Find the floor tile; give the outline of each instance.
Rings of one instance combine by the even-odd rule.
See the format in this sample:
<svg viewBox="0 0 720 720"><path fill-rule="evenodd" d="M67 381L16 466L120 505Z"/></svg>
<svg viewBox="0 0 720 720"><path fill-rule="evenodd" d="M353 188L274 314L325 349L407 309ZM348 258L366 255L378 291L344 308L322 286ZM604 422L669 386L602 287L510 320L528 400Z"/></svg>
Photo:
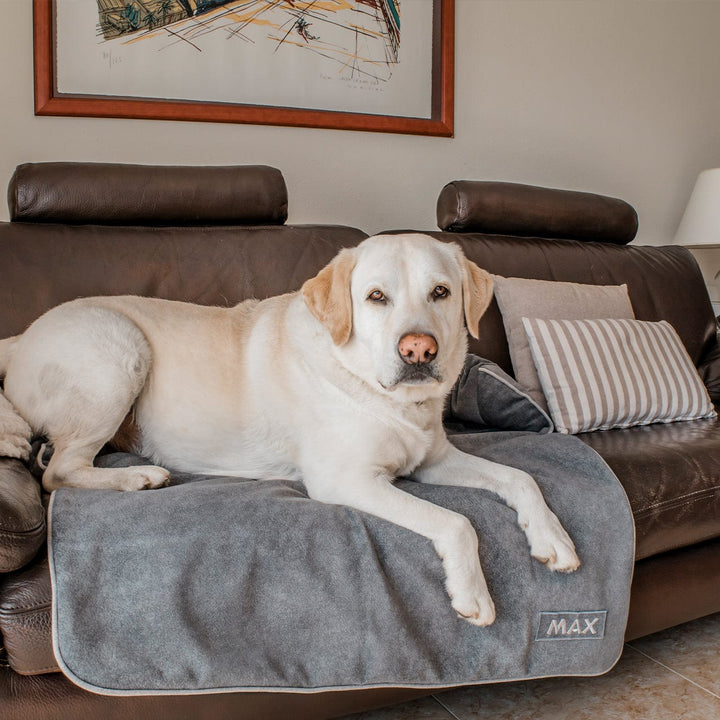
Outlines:
<svg viewBox="0 0 720 720"><path fill-rule="evenodd" d="M720 613L630 642L631 646L720 697Z"/></svg>
<svg viewBox="0 0 720 720"><path fill-rule="evenodd" d="M438 699L460 720L645 720L706 720L720 717L720 700L712 695L664 668L628 646L618 664L609 674L595 678L558 678L465 689L439 694Z"/></svg>
<svg viewBox="0 0 720 720"><path fill-rule="evenodd" d="M342 718L342 720L455 720L454 716L432 697L428 697L372 711L356 714Z"/></svg>
<svg viewBox="0 0 720 720"><path fill-rule="evenodd" d="M437 700L429 697L383 709L350 716L343 720L648 720L720 720L720 613L634 641L627 645L620 661L611 672L597 678L555 678L517 683L497 684L453 690L437 694Z"/></svg>

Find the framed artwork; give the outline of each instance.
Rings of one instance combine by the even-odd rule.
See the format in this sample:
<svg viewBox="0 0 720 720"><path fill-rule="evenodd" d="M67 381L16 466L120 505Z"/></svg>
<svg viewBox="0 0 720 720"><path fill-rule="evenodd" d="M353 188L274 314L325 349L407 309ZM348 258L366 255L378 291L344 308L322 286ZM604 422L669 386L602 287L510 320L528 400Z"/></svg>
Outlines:
<svg viewBox="0 0 720 720"><path fill-rule="evenodd" d="M34 0L35 114L44 115L132 118L283 125L448 136L453 135L454 0Z"/></svg>

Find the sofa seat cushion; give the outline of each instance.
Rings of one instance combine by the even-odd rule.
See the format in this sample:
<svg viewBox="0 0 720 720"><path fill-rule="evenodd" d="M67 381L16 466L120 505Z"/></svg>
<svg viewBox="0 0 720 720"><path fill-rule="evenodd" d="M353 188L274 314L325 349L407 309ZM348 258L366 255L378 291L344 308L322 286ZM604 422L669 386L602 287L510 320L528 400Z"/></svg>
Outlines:
<svg viewBox="0 0 720 720"><path fill-rule="evenodd" d="M13 458L0 457L0 573L6 573L22 567L32 559L44 542L46 534L45 511L41 500L40 485L30 474L21 461Z"/></svg>
<svg viewBox="0 0 720 720"><path fill-rule="evenodd" d="M717 418L584 433L577 436L598 452L613 470L626 490L636 523L636 559L643 559L663 552L688 546L720 536L720 423Z"/></svg>
<svg viewBox="0 0 720 720"><path fill-rule="evenodd" d="M39 554L33 563L20 570L3 577L0 581L0 630L10 666L19 674L32 675L59 671L52 649L51 616L52 589L47 557L44 552Z"/></svg>

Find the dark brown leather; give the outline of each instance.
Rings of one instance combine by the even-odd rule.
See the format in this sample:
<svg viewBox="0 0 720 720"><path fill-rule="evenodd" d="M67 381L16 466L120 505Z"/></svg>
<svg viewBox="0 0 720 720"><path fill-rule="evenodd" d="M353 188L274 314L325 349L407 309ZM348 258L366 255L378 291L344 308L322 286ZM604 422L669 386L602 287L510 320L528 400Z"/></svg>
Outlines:
<svg viewBox="0 0 720 720"><path fill-rule="evenodd" d="M265 166L193 167L122 165L118 164L57 162L53 163L29 163L18 166L11 180L8 191L10 215L12 221L84 224L164 226L282 224L287 220L288 200L284 179L279 170Z"/></svg>
<svg viewBox="0 0 720 720"><path fill-rule="evenodd" d="M720 422L716 419L661 424L618 430L598 431L578 436L601 455L623 484L633 511L636 527L636 560L720 537Z"/></svg>
<svg viewBox="0 0 720 720"><path fill-rule="evenodd" d="M4 720L127 720L323 720L406 701L427 694L427 691L393 688L339 691L307 694L277 693L234 693L156 697L111 697L90 693L81 689L59 674L28 677L19 676L10 669L0 667L0 717Z"/></svg>
<svg viewBox="0 0 720 720"><path fill-rule="evenodd" d="M304 281L315 274L343 247L355 245L367 236L361 230L342 226L291 226L168 228L142 228L58 225L21 223L0 223L0 250L3 260L3 279L0 283L0 338L19 334L38 316L56 304L82 296L122 294L135 294L215 305L229 306L249 297L263 298L299 289Z"/></svg>
<svg viewBox="0 0 720 720"><path fill-rule="evenodd" d="M0 457L0 572L9 572L22 567L35 556L45 539L45 512L42 504L39 484L22 463L18 460Z"/></svg>
<svg viewBox="0 0 720 720"><path fill-rule="evenodd" d="M630 640L717 612L720 608L720 539L652 557L636 563L631 592L630 613L625 638Z"/></svg>
<svg viewBox="0 0 720 720"><path fill-rule="evenodd" d="M437 202L437 221L439 229L454 232L465 232L581 240L625 244L635 237L638 227L638 217L633 207L622 200L589 193L553 189L513 183L462 180L451 182L442 189Z"/></svg>
<svg viewBox="0 0 720 720"><path fill-rule="evenodd" d="M15 672L26 675L42 674L59 670L52 648L51 619L52 591L47 557L43 554L37 561L16 572L5 577L0 587L0 627L9 663Z"/></svg>

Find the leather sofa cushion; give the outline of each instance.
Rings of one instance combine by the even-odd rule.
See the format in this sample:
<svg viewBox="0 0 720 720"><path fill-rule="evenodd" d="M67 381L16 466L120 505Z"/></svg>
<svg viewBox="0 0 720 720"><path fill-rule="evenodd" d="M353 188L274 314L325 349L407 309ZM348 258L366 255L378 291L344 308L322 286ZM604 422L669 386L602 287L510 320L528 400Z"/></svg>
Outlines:
<svg viewBox="0 0 720 720"><path fill-rule="evenodd" d="M635 237L638 227L638 218L635 209L623 200L589 193L552 189L513 183L464 180L451 182L442 189L437 202L437 220L439 229L455 232L466 232L553 238L570 238L578 240L625 244Z"/></svg>
<svg viewBox="0 0 720 720"><path fill-rule="evenodd" d="M720 419L658 424L618 430L596 431L577 436L598 452L613 470L626 490L636 523L636 556L638 560L714 538L720 537Z"/></svg>
<svg viewBox="0 0 720 720"><path fill-rule="evenodd" d="M51 618L52 591L48 561L44 555L24 568L4 578L0 591L0 629L10 665L18 674L31 675L59 671L52 647Z"/></svg>
<svg viewBox="0 0 720 720"><path fill-rule="evenodd" d="M192 167L184 166L148 166L121 164L56 162L52 163L29 163L18 166L9 184L8 199L11 220L26 222L115 225L169 226L283 224L287 218L288 201L285 183L280 170L265 166Z"/></svg>
<svg viewBox="0 0 720 720"><path fill-rule="evenodd" d="M0 572L10 572L23 566L35 556L45 539L46 528L45 519L45 511L42 504L39 484L19 460L2 457L0 461Z"/></svg>

